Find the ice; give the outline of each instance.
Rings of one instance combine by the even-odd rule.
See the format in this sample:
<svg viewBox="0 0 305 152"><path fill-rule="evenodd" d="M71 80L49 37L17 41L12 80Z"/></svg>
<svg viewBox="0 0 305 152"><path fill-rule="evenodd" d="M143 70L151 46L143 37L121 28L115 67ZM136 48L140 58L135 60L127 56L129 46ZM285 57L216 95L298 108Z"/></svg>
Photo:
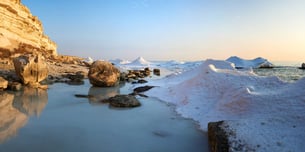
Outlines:
<svg viewBox="0 0 305 152"><path fill-rule="evenodd" d="M305 78L293 83L287 83L282 81L277 77L264 77L258 76L250 70L244 70L242 71L236 70L231 62L210 59L205 61L200 65L192 69L169 75L163 79L150 81L148 85L158 86L146 93L146 95L158 98L166 102L173 103L176 107L176 111L184 117L193 119L200 124L201 129L206 130L208 122L224 120L231 120L232 125L236 131L236 136L240 139L244 140L253 148L259 151L277 151L279 147L285 150L298 151L305 148L305 145L300 142L305 138L305 115L304 111L305 107L305 91L304 86L305 82Z"/></svg>
<svg viewBox="0 0 305 152"><path fill-rule="evenodd" d="M274 66L274 65L266 59L265 59L261 57L256 58L252 60L246 60L236 56L233 56L229 58L225 61L228 61L234 63L236 68L262 68L260 67L265 68L275 67Z"/></svg>

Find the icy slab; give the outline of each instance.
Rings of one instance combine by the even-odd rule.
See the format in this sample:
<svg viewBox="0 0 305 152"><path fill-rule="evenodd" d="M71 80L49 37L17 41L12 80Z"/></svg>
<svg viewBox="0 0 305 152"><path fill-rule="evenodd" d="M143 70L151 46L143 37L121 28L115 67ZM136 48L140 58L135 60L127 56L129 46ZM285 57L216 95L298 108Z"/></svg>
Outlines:
<svg viewBox="0 0 305 152"><path fill-rule="evenodd" d="M299 149L305 149L305 145L298 142L292 143L292 141L305 139L299 137L305 137L304 127L299 127L291 128L282 126L288 126L291 124L296 124L296 126L305 126L305 115L304 111L305 107L305 89L304 91L305 78L293 83L286 83L275 77L260 77L256 75L250 70L246 70L240 71L235 69L234 64L227 61L207 60L195 68L185 72L172 74L160 80L155 80L146 85L158 86L147 92L146 95L156 97L162 100L176 105L176 111L184 117L196 120L200 125L201 129L206 130L208 122L213 122L223 120L247 120L249 128L245 125L235 125L233 128L241 134L247 134L250 128L251 132L248 135L247 143L258 141L266 136L270 136L270 140L264 140L265 144L260 144L262 147L277 151L271 147L264 147L268 145L273 145L274 139L278 139L278 142L286 146L286 149L292 149L292 147ZM256 125L257 120L275 120L266 122L269 125ZM288 135L292 132L297 132L299 136L295 136L283 137ZM268 134L266 130L281 132L280 134L272 133Z"/></svg>
<svg viewBox="0 0 305 152"><path fill-rule="evenodd" d="M236 56L233 56L229 58L225 61L228 61L234 63L235 67L238 68L270 68L274 67L274 65L266 59L259 57L252 60L246 60Z"/></svg>

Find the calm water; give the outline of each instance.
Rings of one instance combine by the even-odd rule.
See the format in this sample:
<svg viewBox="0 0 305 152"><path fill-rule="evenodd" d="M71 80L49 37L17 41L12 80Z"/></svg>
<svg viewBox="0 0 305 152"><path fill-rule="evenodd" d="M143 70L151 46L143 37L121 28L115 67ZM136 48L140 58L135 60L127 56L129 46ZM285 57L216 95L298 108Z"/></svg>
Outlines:
<svg viewBox="0 0 305 152"><path fill-rule="evenodd" d="M47 91L34 89L27 89L14 95L6 93L2 93L0 97L0 152L77 152L81 151L92 152L96 151L105 152L120 152L124 151L143 152L167 152L171 151L180 152L184 152L188 151L197 152L208 151L207 134L199 131L193 121L184 119L174 113L171 106L152 98L139 98L142 104L142 107L131 109L115 109L109 108L107 104L101 104L97 102L100 99L120 93L130 93L130 84L114 88L91 88L86 80L85 85L77 86L73 86L65 84L57 84L51 85ZM76 98L73 94L91 94L96 96L96 99Z"/></svg>
<svg viewBox="0 0 305 152"><path fill-rule="evenodd" d="M277 66L277 67L270 69L253 69L254 73L261 76L276 76L280 78L282 80L288 82L293 82L302 78L303 77L305 77L305 70L299 69L298 67L294 66Z"/></svg>

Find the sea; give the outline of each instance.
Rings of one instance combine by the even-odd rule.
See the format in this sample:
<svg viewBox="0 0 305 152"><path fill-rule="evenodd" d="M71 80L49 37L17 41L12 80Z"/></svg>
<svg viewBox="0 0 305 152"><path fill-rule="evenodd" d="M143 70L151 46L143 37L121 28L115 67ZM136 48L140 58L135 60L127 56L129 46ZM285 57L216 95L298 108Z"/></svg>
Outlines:
<svg viewBox="0 0 305 152"><path fill-rule="evenodd" d="M253 72L258 75L261 76L275 76L282 80L283 81L292 83L304 77L305 77L305 71L304 69L300 69L301 65L301 63L299 62L271 62L276 66L273 68L269 68L263 69L265 68L257 69L253 69Z"/></svg>
<svg viewBox="0 0 305 152"><path fill-rule="evenodd" d="M109 105L99 102L101 99L119 94L128 94L132 92L133 85L129 83L125 83L116 87L108 88L102 88L92 87L87 79L84 85L70 85L62 83L57 83L50 85L48 90L25 88L21 91L17 92L2 92L0 95L0 110L0 152L123 152L127 151L138 152L166 152L170 151L181 152L189 151L196 152L209 151L207 133L200 130L196 122L183 118L176 113L173 106L154 98L150 98L138 97L142 105L136 108L119 109L110 107ZM97 98L92 99L75 97L75 94L93 95Z"/></svg>
<svg viewBox="0 0 305 152"><path fill-rule="evenodd" d="M138 152L166 152L170 151L181 152L189 151L196 152L210 151L206 132L199 130L198 124L191 120L183 118L176 113L173 106L166 103L155 98L150 98L138 97L142 105L142 107L122 109L112 108L108 104L100 103L98 100L119 94L130 94L135 85L128 83L123 83L116 87L108 88L100 88L92 87L87 79L83 85L70 85L63 83L57 83L49 85L49 89L45 90L29 88L25 88L21 91L17 92L0 92L0 152L64 152L86 152L90 151L117 152L129 151ZM297 64L277 63L274 69L253 69L253 72L260 76L276 76L285 82L292 83L300 79L305 76L305 70L299 69ZM190 68L200 65L200 62L188 62L184 64L171 64L172 70L180 72ZM75 94L93 95L98 98L92 99L75 97ZM167 69L166 73L170 73Z"/></svg>

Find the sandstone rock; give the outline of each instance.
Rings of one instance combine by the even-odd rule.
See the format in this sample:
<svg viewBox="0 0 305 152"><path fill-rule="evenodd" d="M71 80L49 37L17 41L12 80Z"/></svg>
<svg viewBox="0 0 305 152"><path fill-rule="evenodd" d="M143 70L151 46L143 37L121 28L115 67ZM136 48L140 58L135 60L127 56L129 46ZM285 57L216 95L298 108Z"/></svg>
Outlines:
<svg viewBox="0 0 305 152"><path fill-rule="evenodd" d="M0 3L0 57L4 58L15 57L15 55L21 54L38 52L43 53L43 55L47 57L50 56L57 56L57 48L56 44L52 41L43 33L43 29L42 24L37 17L32 15L28 8L22 4L21 4L20 0L1 0Z"/></svg>
<svg viewBox="0 0 305 152"><path fill-rule="evenodd" d="M27 54L14 59L13 61L14 63L15 70L17 75L21 80L23 84L31 84L29 85L37 84L41 81L48 77L48 70L47 65L44 60L44 59L41 55L37 55Z"/></svg>
<svg viewBox="0 0 305 152"><path fill-rule="evenodd" d="M88 76L90 82L93 86L102 87L109 87L117 85L120 79L120 71L114 66L109 62L103 61L96 61L90 66Z"/></svg>
<svg viewBox="0 0 305 152"><path fill-rule="evenodd" d="M109 103L110 103L111 106L116 107L137 107L141 105L141 104L134 96L128 95L116 95L116 96L108 98L109 99L102 100L102 102Z"/></svg>
<svg viewBox="0 0 305 152"><path fill-rule="evenodd" d="M4 78L0 76L0 91L2 89L6 89L8 86L8 81L4 79Z"/></svg>
<svg viewBox="0 0 305 152"><path fill-rule="evenodd" d="M70 64L78 64L78 65L82 64L84 59L76 56L60 55L56 55L58 56L53 56L52 60L57 62L55 64L59 65L57 66L63 66L59 63Z"/></svg>

